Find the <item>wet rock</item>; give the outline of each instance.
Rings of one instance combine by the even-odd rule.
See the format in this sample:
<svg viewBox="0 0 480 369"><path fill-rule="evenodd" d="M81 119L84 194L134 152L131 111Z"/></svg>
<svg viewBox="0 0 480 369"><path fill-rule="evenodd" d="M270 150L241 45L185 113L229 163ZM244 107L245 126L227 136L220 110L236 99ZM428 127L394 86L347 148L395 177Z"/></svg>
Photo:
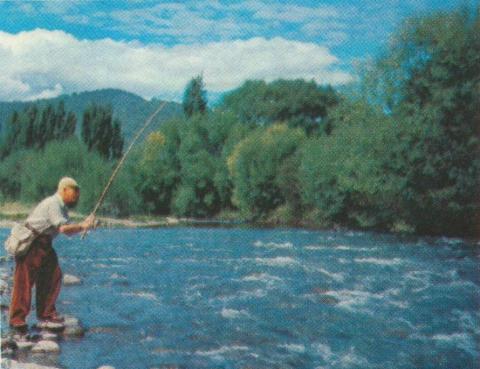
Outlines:
<svg viewBox="0 0 480 369"><path fill-rule="evenodd" d="M56 353L60 352L60 348L58 344L56 342L48 340L42 340L38 342L33 346L32 351L34 353Z"/></svg>
<svg viewBox="0 0 480 369"><path fill-rule="evenodd" d="M0 280L0 292L4 292L7 291L8 287L8 283L5 281L1 279Z"/></svg>
<svg viewBox="0 0 480 369"><path fill-rule="evenodd" d="M63 284L66 286L80 285L82 282L80 278L73 275L67 274L66 273L63 277Z"/></svg>
<svg viewBox="0 0 480 369"><path fill-rule="evenodd" d="M26 340L22 340L24 341L17 341L16 343L19 350L28 350L32 348L35 344L34 342Z"/></svg>
<svg viewBox="0 0 480 369"><path fill-rule="evenodd" d="M0 262L1 264L5 263L9 260L9 256L0 256Z"/></svg>
<svg viewBox="0 0 480 369"><path fill-rule="evenodd" d="M46 366L34 363L25 363L16 361L16 360L7 359L1 361L1 368L10 369L58 369L50 366Z"/></svg>
<svg viewBox="0 0 480 369"><path fill-rule="evenodd" d="M72 337L81 337L85 334L85 330L78 319L72 316L65 316L65 323L64 321L65 328L62 332L63 336Z"/></svg>
<svg viewBox="0 0 480 369"><path fill-rule="evenodd" d="M40 336L41 340L51 340L55 341L59 339L58 335L52 332L46 331L42 331L41 333L40 331Z"/></svg>
<svg viewBox="0 0 480 369"><path fill-rule="evenodd" d="M7 350L15 350L18 348L17 344L13 338L11 337L2 337L1 342L1 348L2 354Z"/></svg>

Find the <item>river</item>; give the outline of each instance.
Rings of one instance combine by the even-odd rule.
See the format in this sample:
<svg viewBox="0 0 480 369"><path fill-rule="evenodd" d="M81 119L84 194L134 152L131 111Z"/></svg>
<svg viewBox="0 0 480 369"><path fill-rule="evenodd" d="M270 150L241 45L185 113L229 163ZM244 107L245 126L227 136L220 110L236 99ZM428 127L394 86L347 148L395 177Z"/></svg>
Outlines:
<svg viewBox="0 0 480 369"><path fill-rule="evenodd" d="M63 271L81 278L82 285L63 287L57 306L60 312L77 316L88 330L84 338L63 341L56 365L71 369L89 369L108 364L118 368L342 368L478 368L480 333L480 245L458 239L403 238L373 233L313 231L297 229L206 228L178 227L179 228L97 230L82 241L77 237L68 238L61 236L54 242ZM7 229L0 229L1 241L7 236Z"/></svg>

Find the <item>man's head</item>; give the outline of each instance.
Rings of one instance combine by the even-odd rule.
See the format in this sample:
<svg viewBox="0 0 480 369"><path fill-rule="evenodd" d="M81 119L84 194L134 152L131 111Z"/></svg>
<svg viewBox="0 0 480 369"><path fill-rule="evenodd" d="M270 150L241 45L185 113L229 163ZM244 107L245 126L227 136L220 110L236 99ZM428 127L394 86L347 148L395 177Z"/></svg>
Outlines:
<svg viewBox="0 0 480 369"><path fill-rule="evenodd" d="M72 208L76 206L78 202L80 195L80 188L76 181L72 178L68 177L63 177L59 182L57 192L67 207Z"/></svg>

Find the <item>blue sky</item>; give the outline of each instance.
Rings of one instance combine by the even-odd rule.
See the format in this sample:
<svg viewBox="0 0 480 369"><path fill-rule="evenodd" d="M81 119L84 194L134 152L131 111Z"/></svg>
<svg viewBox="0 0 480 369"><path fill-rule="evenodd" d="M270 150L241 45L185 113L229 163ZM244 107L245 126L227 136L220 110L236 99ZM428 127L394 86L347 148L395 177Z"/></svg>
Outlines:
<svg viewBox="0 0 480 369"><path fill-rule="evenodd" d="M264 1L256 0L234 1L209 0L189 1L72 1L0 1L0 57L6 67L0 79L0 100L27 100L84 90L111 87L129 90L146 98L159 97L179 100L185 85L192 76L202 73L208 90L213 97L236 87L247 79L304 78L339 86L355 80L355 65L375 56L386 46L393 31L406 17L453 9L463 5L470 7L478 5L478 1L459 0L441 1L437 0L333 1Z"/></svg>

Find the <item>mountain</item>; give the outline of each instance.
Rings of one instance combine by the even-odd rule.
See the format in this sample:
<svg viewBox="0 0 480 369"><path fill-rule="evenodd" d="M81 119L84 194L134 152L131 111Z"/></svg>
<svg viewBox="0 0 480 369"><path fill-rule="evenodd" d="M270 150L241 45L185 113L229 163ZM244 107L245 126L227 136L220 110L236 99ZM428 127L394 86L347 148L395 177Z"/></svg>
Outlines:
<svg viewBox="0 0 480 369"><path fill-rule="evenodd" d="M69 95L62 95L55 98L38 100L34 102L0 102L0 136L2 133L2 128L13 112L22 110L30 104L35 103L39 106L45 106L49 104L57 105L63 99L66 111L73 111L77 116L77 132L81 125L83 112L89 104L94 103L101 105L111 105L114 118L118 118L122 125L122 131L125 137L126 145L135 133L144 123L147 118L158 108L162 101L156 99L146 100L139 96L132 93L116 89L102 89L99 90L76 93ZM182 105L174 102L168 102L164 108L157 116L149 128L150 131L157 129L160 123L174 117L183 116Z"/></svg>

